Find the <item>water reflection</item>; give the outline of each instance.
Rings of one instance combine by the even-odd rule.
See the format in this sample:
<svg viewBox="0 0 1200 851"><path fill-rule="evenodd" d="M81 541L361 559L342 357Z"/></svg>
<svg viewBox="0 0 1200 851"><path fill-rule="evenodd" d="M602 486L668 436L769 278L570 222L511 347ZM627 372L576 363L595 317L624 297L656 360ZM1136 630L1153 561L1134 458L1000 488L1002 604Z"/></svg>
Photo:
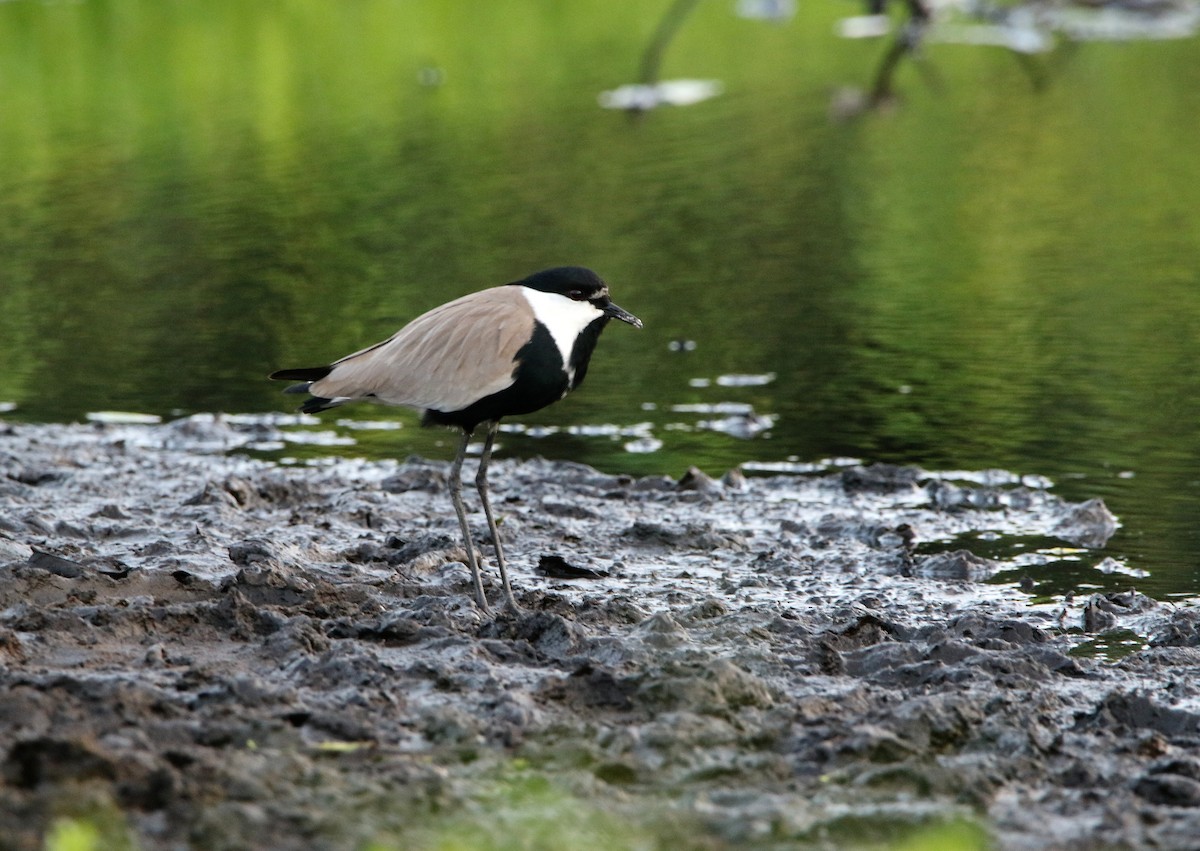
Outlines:
<svg viewBox="0 0 1200 851"><path fill-rule="evenodd" d="M1159 596L1200 593L1200 378L1199 167L1193 152L1200 91L1195 42L1082 47L1054 67L1054 84L1032 92L1026 72L999 51L948 49L935 54L943 95L908 81L905 109L847 125L828 122L829 92L849 80L869 87L880 47L835 38L840 8L806 5L781 27L739 22L726 4L697 4L659 59L668 76L721 79L724 95L635 124L598 109L593 96L631 77L666 8L586 2L543 15L502 1L463 15L451 5L366 2L332 7L247 4L0 4L7 105L0 146L0 413L32 420L82 419L88 412L131 411L168 418L196 412L282 412L291 403L264 379L272 366L321 353L334 357L457 295L563 262L595 266L637 306L653 333L612 340L578 395L504 432L505 453L571 458L625 473L678 475L693 464L717 474L734 466L805 474L820 458L919 463L930 469L1000 469L1048 478L1070 500L1102 495L1124 523L1101 555L1146 577L1050 558L1036 581L1061 594L1073 583L1137 586ZM303 462L331 453L447 457L448 435L415 427L415 418L366 408L332 421L294 422L320 438L285 438L293 426L263 426L246 447Z"/></svg>
<svg viewBox="0 0 1200 851"><path fill-rule="evenodd" d="M941 76L929 62L923 47L938 43L1001 47L1011 51L1035 89L1042 89L1050 79L1051 65L1034 62L1031 56L1050 53L1066 42L1159 40L1191 38L1200 30L1200 3L1195 0L1103 0L1089 3L1082 0L1030 0L1013 4L1000 4L985 0L913 0L892 4L903 8L903 20L899 23L886 13L888 0L867 0L868 14L841 18L834 29L840 37L850 39L873 39L895 34L877 67L872 85L866 93L844 88L835 100L835 116L846 119L866 110L895 102L897 72L906 59L914 61L932 88L941 88Z"/></svg>
<svg viewBox="0 0 1200 851"><path fill-rule="evenodd" d="M720 94L723 88L719 81L678 79L646 84L629 84L603 92L597 97L602 108L632 111L643 111L665 106L685 106L703 102Z"/></svg>

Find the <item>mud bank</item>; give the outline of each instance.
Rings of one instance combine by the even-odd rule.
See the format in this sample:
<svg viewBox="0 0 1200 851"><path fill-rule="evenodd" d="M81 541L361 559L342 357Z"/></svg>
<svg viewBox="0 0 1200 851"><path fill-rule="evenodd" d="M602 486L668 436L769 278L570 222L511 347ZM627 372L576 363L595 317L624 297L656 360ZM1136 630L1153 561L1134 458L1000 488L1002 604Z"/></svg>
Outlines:
<svg viewBox="0 0 1200 851"><path fill-rule="evenodd" d="M1117 522L1100 502L1062 503L1039 481L1002 473L940 475L910 468L850 467L799 475L628 479L569 463L497 461L491 476L523 613L483 617L472 602L441 462L341 462L301 467L276 466L223 451L270 435L271 425L195 418L163 426L10 426L0 441L0 848L37 849L56 818L78 816L146 848L422 848L452 839L494 848L513 835L532 848L553 822L596 847L845 847L891 840L918 825L962 818L976 823L1001 849L1190 848L1200 845L1200 613L1129 592L1034 606L1019 589L981 582L1006 566L951 548L920 548L970 532L1039 536L1080 547L1101 547ZM1143 636L1145 647L1116 662L1070 655L1079 642L1117 629Z"/></svg>

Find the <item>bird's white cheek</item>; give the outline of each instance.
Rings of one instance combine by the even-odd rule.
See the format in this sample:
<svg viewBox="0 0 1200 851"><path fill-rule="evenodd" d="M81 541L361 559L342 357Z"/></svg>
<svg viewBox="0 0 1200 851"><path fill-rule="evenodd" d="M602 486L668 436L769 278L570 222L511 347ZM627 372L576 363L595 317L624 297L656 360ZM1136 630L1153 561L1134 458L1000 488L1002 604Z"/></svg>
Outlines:
<svg viewBox="0 0 1200 851"><path fill-rule="evenodd" d="M559 295L547 293L522 287L523 293L533 309L536 320L546 327L553 339L562 357L563 364L567 365L577 337L584 328L603 315L603 311L588 302L578 302Z"/></svg>

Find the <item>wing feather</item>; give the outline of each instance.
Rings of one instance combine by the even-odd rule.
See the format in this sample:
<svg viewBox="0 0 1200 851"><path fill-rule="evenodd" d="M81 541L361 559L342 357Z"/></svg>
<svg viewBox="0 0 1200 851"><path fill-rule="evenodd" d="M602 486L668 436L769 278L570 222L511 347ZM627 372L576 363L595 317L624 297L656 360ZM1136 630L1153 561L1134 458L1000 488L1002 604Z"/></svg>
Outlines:
<svg viewBox="0 0 1200 851"><path fill-rule="evenodd" d="M387 340L334 362L329 375L313 383L309 392L322 397L356 399L371 397L388 404L450 412L460 410L484 397L503 390L513 384L517 353L532 334L534 321L531 309L517 287L502 286L470 294L434 309L418 317Z"/></svg>

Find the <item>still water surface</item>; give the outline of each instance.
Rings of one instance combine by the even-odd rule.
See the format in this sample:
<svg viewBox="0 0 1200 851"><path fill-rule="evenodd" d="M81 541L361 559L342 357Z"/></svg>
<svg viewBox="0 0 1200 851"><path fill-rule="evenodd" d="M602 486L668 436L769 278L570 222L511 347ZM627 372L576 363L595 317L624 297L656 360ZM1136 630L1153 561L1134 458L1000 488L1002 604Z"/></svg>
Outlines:
<svg viewBox="0 0 1200 851"><path fill-rule="evenodd" d="M1042 595L1135 586L1160 597L1200 596L1200 157L1200 50L1195 40L1069 45L1037 58L1049 82L1038 90L1012 54L993 48L932 44L926 54L940 84L902 66L899 104L846 122L831 119L830 102L870 80L884 44L837 40L833 24L850 7L810 4L778 26L735 18L731 4L699 4L664 57L664 76L720 80L718 98L634 117L598 108L598 94L634 80L638 61L663 9L642 2L281 4L96 2L68 4L0 3L0 78L6 103L0 145L0 401L16 406L6 417L37 421L82 419L88 411L129 410L163 415L284 410L295 401L263 378L273 368L323 362L385 337L417 313L464 293L564 262L596 267L646 329L609 328L582 391L504 434L502 454L570 458L618 472L679 474L693 463L715 474L746 461L772 465L845 457L955 469L1000 468L1048 477L1066 498L1103 497L1125 524L1103 553L1064 553L1029 571ZM450 456L452 435L417 429L415 414L370 408L331 415L401 422L401 429L338 429L353 446L288 448L291 457L334 451L377 456ZM999 555L1047 542L971 542ZM1095 571L1106 555L1147 577Z"/></svg>

